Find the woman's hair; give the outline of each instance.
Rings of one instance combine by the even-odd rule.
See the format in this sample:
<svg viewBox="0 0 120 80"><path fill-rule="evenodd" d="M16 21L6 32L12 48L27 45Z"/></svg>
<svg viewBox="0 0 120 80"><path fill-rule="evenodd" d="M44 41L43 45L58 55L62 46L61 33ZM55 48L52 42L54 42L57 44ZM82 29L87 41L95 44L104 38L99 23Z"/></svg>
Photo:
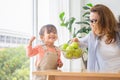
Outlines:
<svg viewBox="0 0 120 80"><path fill-rule="evenodd" d="M110 42L115 42L116 40L116 31L118 30L117 21L114 16L112 12L109 8L104 5L100 4L98 4L94 6L90 9L90 12L97 12L99 16L98 24L99 26L98 25L99 34L103 34L107 36L107 38L105 42L108 44L112 43Z"/></svg>
<svg viewBox="0 0 120 80"><path fill-rule="evenodd" d="M47 31L48 34L52 32L56 33L57 35L57 30L55 26L51 24L49 24L42 26L42 28L40 30L39 34L40 36L44 36L44 32Z"/></svg>

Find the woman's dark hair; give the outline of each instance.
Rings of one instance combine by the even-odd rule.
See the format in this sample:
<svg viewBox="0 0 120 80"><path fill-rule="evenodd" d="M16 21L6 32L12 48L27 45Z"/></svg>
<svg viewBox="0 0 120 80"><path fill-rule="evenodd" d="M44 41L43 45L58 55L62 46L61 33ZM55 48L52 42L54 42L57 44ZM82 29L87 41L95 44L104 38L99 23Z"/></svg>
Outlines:
<svg viewBox="0 0 120 80"><path fill-rule="evenodd" d="M120 31L120 15L118 18L118 27Z"/></svg>
<svg viewBox="0 0 120 80"><path fill-rule="evenodd" d="M51 24L49 24L42 26L42 28L40 30L39 35L42 36L43 36L46 29L47 33L49 33L53 32L57 34L57 30L55 26Z"/></svg>

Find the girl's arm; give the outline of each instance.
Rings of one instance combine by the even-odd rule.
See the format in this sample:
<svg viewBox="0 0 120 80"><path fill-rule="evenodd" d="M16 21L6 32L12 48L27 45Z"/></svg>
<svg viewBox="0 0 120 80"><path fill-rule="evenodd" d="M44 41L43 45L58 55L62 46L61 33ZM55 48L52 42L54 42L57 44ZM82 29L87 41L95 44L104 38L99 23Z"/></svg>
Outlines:
<svg viewBox="0 0 120 80"><path fill-rule="evenodd" d="M38 47L37 46L34 48L32 48L32 43L35 39L35 36L31 37L31 39L29 41L28 45L26 49L26 55L29 57L31 57L37 54L38 52Z"/></svg>
<svg viewBox="0 0 120 80"><path fill-rule="evenodd" d="M37 54L38 54L38 47L37 46L34 48L31 47L33 46L27 46L26 51L26 55L29 57L31 57Z"/></svg>
<svg viewBox="0 0 120 80"><path fill-rule="evenodd" d="M63 66L63 62L61 60L61 53L60 55L61 52L59 50L58 57L58 66L59 68Z"/></svg>

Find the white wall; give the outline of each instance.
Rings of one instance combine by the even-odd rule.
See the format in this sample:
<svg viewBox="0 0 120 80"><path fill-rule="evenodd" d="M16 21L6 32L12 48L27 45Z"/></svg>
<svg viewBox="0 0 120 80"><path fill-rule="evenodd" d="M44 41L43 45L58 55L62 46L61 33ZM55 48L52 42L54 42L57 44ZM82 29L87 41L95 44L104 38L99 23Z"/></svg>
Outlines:
<svg viewBox="0 0 120 80"><path fill-rule="evenodd" d="M32 12L32 0L0 0L0 28L5 29L7 29L15 31L27 33L31 34L32 30L32 19L33 15Z"/></svg>
<svg viewBox="0 0 120 80"><path fill-rule="evenodd" d="M95 5L96 4L103 4L107 6L111 9L114 14L117 20L118 18L118 17L120 14L120 1L118 0L85 0L86 3L91 3Z"/></svg>
<svg viewBox="0 0 120 80"><path fill-rule="evenodd" d="M77 21L79 21L81 20L82 11L82 7L84 4L84 0L70 0L70 7L69 11L70 13L70 17L75 17L76 19L75 23ZM70 71L75 72L80 72L82 68L81 62L81 58L77 59L74 59L70 61ZM75 24L72 25L75 27L79 27L79 25Z"/></svg>

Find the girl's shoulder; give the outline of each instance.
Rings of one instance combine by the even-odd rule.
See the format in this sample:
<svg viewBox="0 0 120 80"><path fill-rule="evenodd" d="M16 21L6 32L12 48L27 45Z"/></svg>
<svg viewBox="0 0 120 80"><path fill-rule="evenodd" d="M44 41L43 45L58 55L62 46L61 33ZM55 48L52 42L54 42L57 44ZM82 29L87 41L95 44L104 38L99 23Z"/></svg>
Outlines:
<svg viewBox="0 0 120 80"><path fill-rule="evenodd" d="M59 55L60 55L61 50L60 49L59 47L55 46L55 48Z"/></svg>
<svg viewBox="0 0 120 80"><path fill-rule="evenodd" d="M39 44L34 47L36 48L43 49L43 45Z"/></svg>
<svg viewBox="0 0 120 80"><path fill-rule="evenodd" d="M60 48L57 46L55 46L56 50L59 50L60 52Z"/></svg>
<svg viewBox="0 0 120 80"><path fill-rule="evenodd" d="M36 47L43 47L41 46L43 45L40 44L36 45Z"/></svg>

